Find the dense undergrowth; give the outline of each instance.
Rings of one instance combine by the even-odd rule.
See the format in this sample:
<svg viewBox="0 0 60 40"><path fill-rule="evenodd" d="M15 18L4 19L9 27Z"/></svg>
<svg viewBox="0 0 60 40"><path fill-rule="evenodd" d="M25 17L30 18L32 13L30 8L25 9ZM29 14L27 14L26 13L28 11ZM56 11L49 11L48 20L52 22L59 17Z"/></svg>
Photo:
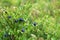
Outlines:
<svg viewBox="0 0 60 40"><path fill-rule="evenodd" d="M0 0L0 40L60 40L60 0Z"/></svg>

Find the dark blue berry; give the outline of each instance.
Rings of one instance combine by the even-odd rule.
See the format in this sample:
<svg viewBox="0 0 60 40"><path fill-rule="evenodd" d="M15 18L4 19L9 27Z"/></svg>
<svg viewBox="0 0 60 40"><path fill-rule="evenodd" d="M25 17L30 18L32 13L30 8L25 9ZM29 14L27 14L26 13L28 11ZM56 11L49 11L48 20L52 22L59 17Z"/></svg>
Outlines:
<svg viewBox="0 0 60 40"><path fill-rule="evenodd" d="M8 16L8 18L11 18L11 16Z"/></svg>
<svg viewBox="0 0 60 40"><path fill-rule="evenodd" d="M15 20L15 23L19 22L17 21L19 20Z"/></svg>
<svg viewBox="0 0 60 40"><path fill-rule="evenodd" d="M19 21L23 22L25 20L23 18L19 18Z"/></svg>
<svg viewBox="0 0 60 40"><path fill-rule="evenodd" d="M10 34L6 33L5 32L4 37L8 37L9 35Z"/></svg>
<svg viewBox="0 0 60 40"><path fill-rule="evenodd" d="M20 31L24 32L26 30L23 29Z"/></svg>
<svg viewBox="0 0 60 40"><path fill-rule="evenodd" d="M33 25L36 26L36 22L34 22Z"/></svg>
<svg viewBox="0 0 60 40"><path fill-rule="evenodd" d="M4 12L7 13L7 11Z"/></svg>

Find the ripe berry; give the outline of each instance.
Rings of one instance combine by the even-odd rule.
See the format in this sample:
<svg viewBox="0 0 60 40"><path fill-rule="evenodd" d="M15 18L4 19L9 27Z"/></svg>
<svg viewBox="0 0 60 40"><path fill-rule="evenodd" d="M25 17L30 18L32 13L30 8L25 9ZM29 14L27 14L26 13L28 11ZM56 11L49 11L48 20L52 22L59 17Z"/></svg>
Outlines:
<svg viewBox="0 0 60 40"><path fill-rule="evenodd" d="M24 32L26 30L23 29L20 31Z"/></svg>
<svg viewBox="0 0 60 40"><path fill-rule="evenodd" d="M7 11L4 12L7 13Z"/></svg>
<svg viewBox="0 0 60 40"><path fill-rule="evenodd" d="M36 22L34 22L33 25L36 26Z"/></svg>
<svg viewBox="0 0 60 40"><path fill-rule="evenodd" d="M7 37L9 37L9 35L10 34L6 33L2 36Z"/></svg>
<svg viewBox="0 0 60 40"><path fill-rule="evenodd" d="M8 18L11 18L11 16L8 16Z"/></svg>
<svg viewBox="0 0 60 40"><path fill-rule="evenodd" d="M19 18L19 21L23 22L25 20L23 18Z"/></svg>
<svg viewBox="0 0 60 40"><path fill-rule="evenodd" d="M19 20L15 20L15 23L19 22L17 21Z"/></svg>

